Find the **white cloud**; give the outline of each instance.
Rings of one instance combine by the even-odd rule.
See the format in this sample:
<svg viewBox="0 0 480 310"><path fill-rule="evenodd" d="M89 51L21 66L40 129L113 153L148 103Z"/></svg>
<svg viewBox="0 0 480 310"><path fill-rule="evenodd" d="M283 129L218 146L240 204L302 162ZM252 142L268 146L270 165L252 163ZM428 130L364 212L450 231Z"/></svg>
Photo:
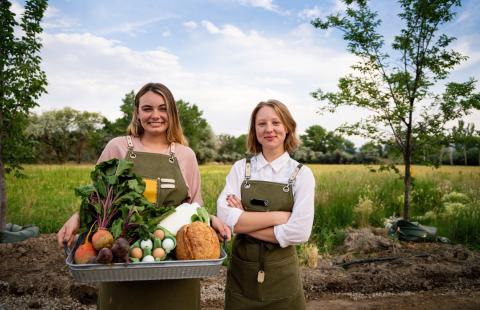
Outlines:
<svg viewBox="0 0 480 310"><path fill-rule="evenodd" d="M264 9L278 14L283 16L287 16L291 14L291 12L287 10L281 9L280 7L273 3L273 0L239 0L239 3L246 6L256 7Z"/></svg>
<svg viewBox="0 0 480 310"><path fill-rule="evenodd" d="M49 81L48 94L41 98L41 109L55 109L67 106L80 110L95 111L100 112L109 118L114 119L120 116L119 107L120 101L127 92L133 89L137 89L141 84L149 81L172 80L177 80L182 78L183 71L178 64L178 58L167 51L160 49L143 52L133 50L116 41L109 40L88 33L82 34L63 34L54 35L44 34L42 55L43 61L43 68L46 72Z"/></svg>
<svg viewBox="0 0 480 310"><path fill-rule="evenodd" d="M209 21L203 20L202 23L203 26L211 33L215 34L220 32L220 31L213 23Z"/></svg>
<svg viewBox="0 0 480 310"><path fill-rule="evenodd" d="M338 125L338 120L331 117L319 117L316 113L318 103L308 94L319 87L333 89L338 77L346 72L352 60L351 56L321 46L319 42L315 42L306 28L299 27L282 38L266 37L255 31L246 32L234 25L216 25L208 20L201 23L209 31L203 34L215 38L209 41L202 37L199 44L192 44L199 59L205 62L205 67L194 70L186 68L183 60L170 51L161 48L148 51L137 51L127 47L120 42L87 33L79 34L43 34L44 47L42 52L43 66L49 80L48 93L41 98L41 111L69 106L75 109L100 112L112 120L120 116L119 106L124 95L131 90L138 90L145 82L156 81L165 83L172 91L177 99L183 99L198 105L216 133L242 134L247 130L249 114L255 104L262 100L273 98L281 100L289 106L298 122L300 132L316 122L332 130Z"/></svg>
<svg viewBox="0 0 480 310"><path fill-rule="evenodd" d="M171 36L171 32L169 31L164 31L162 34L163 37L170 37Z"/></svg>
<svg viewBox="0 0 480 310"><path fill-rule="evenodd" d="M146 32L144 28L150 25L158 23L158 22L166 19L166 17L157 17L151 19L132 22L125 22L120 25L104 29L99 32L103 35L106 35L114 33L124 33L134 37L137 33L141 33Z"/></svg>
<svg viewBox="0 0 480 310"><path fill-rule="evenodd" d="M273 5L273 0L240 0L240 2L241 4L250 6L255 7L259 7L270 11L274 11L278 10L278 8L274 3Z"/></svg>
<svg viewBox="0 0 480 310"><path fill-rule="evenodd" d="M314 8L310 8L302 10L298 15L303 19L311 19L319 17L321 17L322 13L322 10L317 6L312 7Z"/></svg>
<svg viewBox="0 0 480 310"><path fill-rule="evenodd" d="M340 12L344 12L348 7L343 1L339 0L335 0L334 6L331 13L328 14L332 14ZM354 5L355 7L355 4Z"/></svg>
<svg viewBox="0 0 480 310"><path fill-rule="evenodd" d="M188 22L184 22L183 25L186 29L191 31L196 29L198 26L198 24L194 21L186 21Z"/></svg>
<svg viewBox="0 0 480 310"><path fill-rule="evenodd" d="M49 5L46 10L43 18L42 23L43 28L47 30L50 29L60 29L64 31L70 30L74 30L76 28L80 27L80 24L73 19L63 15L61 11L55 7L51 5Z"/></svg>
<svg viewBox="0 0 480 310"><path fill-rule="evenodd" d="M454 45L453 44L452 49L457 51L466 56L468 56L468 60L462 63L457 69L463 69L474 66L478 65L480 61L480 50L476 49L473 45L474 42L479 42L480 38L480 35L476 34L469 35L464 35L458 38Z"/></svg>

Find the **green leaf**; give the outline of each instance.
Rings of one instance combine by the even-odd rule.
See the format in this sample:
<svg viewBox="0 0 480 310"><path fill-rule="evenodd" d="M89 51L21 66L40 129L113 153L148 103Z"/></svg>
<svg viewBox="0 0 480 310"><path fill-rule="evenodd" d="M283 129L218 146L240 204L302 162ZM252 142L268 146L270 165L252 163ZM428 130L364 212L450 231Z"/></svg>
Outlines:
<svg viewBox="0 0 480 310"><path fill-rule="evenodd" d="M111 233L114 238L115 239L119 238L120 234L121 235L124 223L124 220L121 218L119 218L114 221L110 230Z"/></svg>
<svg viewBox="0 0 480 310"><path fill-rule="evenodd" d="M75 193L77 196L86 198L90 197L91 194L95 192L95 187L91 184L87 184L89 185L86 185L75 188Z"/></svg>
<svg viewBox="0 0 480 310"><path fill-rule="evenodd" d="M197 214L199 215L200 221L204 222L205 223L209 224L210 220L210 217L208 211L203 207L199 207L201 208L197 208Z"/></svg>
<svg viewBox="0 0 480 310"><path fill-rule="evenodd" d="M115 176L126 175L130 174L133 168L133 162L125 160L124 161L123 159L118 161L118 165L115 174Z"/></svg>

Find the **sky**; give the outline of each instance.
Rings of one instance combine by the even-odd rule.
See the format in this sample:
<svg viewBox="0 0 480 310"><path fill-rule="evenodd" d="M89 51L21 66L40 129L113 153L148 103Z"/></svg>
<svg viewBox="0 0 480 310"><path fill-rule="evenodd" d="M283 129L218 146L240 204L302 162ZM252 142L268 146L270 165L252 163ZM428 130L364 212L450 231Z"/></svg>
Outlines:
<svg viewBox="0 0 480 310"><path fill-rule="evenodd" d="M82 111L99 112L112 121L121 116L120 106L126 93L139 90L146 82L161 82L170 88L176 100L181 99L198 106L216 134L229 134L237 136L247 132L250 113L258 102L269 99L277 99L286 104L297 122L299 135L312 125L320 125L332 131L343 123L357 121L365 115L363 111L343 107L333 114L318 114L319 103L309 94L319 88L335 92L338 79L352 71L350 67L356 59L348 53L340 31L315 29L309 22L313 19L345 10L345 6L338 0L311 1L241 0L130 1L124 0L51 0L42 23L44 31L42 35L42 67L48 78L47 93L40 98L37 113L69 107ZM441 28L444 32L457 37L452 47L468 56L468 60L451 73L449 81L465 81L470 77L480 78L480 21L474 12L480 12L480 0L463 1L454 21ZM399 7L395 1L376 0L371 3L383 21L380 30L388 44L402 26L398 17ZM19 17L23 10L23 1L12 1L12 9ZM480 112L465 119L480 128ZM366 142L360 137L347 137L358 146ZM436 87L442 90L444 82Z"/></svg>

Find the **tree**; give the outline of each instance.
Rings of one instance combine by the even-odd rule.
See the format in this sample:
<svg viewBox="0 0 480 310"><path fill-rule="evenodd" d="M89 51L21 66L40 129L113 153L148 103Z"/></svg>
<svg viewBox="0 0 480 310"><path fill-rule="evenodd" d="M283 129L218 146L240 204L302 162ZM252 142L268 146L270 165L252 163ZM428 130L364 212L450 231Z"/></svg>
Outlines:
<svg viewBox="0 0 480 310"><path fill-rule="evenodd" d="M29 111L37 105L38 98L45 92L47 83L45 74L40 67L41 60L39 53L42 46L39 37L42 31L40 23L47 6L47 0L31 0L26 2L25 10L20 23L15 21L15 14L10 11L11 1L1 0L0 6L0 129L0 230L5 229L7 205L5 174L12 171L19 173L21 168L21 164L25 158L24 147L27 140L24 132L27 125ZM16 37L16 28L20 26L20 38Z"/></svg>
<svg viewBox="0 0 480 310"><path fill-rule="evenodd" d="M473 123L469 123L465 128L465 122L462 120L458 120L458 127L454 126L452 129L452 139L456 146L462 148L463 152L464 161L464 165L467 166L468 164L467 150L469 146L473 146L475 142L475 126Z"/></svg>
<svg viewBox="0 0 480 310"><path fill-rule="evenodd" d="M300 136L303 146L315 152L321 152L325 154L329 153L340 152L344 152L349 154L354 155L356 151L353 142L349 141L333 131L328 131L321 126L317 125L312 125L306 129L305 134Z"/></svg>
<svg viewBox="0 0 480 310"><path fill-rule="evenodd" d="M404 166L404 200L403 217L409 220L410 203L412 155L415 151L416 138L420 133L436 136L444 131L445 122L460 118L475 108L480 108L480 94L475 92L475 82L473 78L463 83L450 82L446 84L444 94L432 93L431 87L447 77L450 71L468 57L447 48L456 38L439 33L439 27L453 19L455 14L452 10L461 4L459 0L400 0L401 12L399 16L404 24L399 35L395 36L390 51L386 52L383 36L376 31L381 22L376 13L370 9L366 0L343 0L348 5L345 14L330 15L324 20L316 19L311 22L315 27L321 29L336 28L342 31L344 39L348 44L347 50L358 57L359 61L351 67L355 72L339 79L339 92L325 92L320 89L312 93L313 97L325 103L321 109L325 111L334 111L341 106L350 106L368 109L370 116L354 124L345 124L341 126L342 132L363 136L383 144L393 137L402 154Z"/></svg>
<svg viewBox="0 0 480 310"><path fill-rule="evenodd" d="M217 146L217 160L223 162L233 162L245 157L246 151L246 135L244 134L237 137L230 135L222 134L217 137L218 148Z"/></svg>
<svg viewBox="0 0 480 310"><path fill-rule="evenodd" d="M215 140L215 136L207 121L202 116L203 112L194 104L191 104L182 100L176 101L176 103L183 132L188 141L189 145L196 154L199 163L204 163L214 159L216 155L215 148L216 143Z"/></svg>
<svg viewBox="0 0 480 310"><path fill-rule="evenodd" d="M123 104L119 107L123 115L112 123L108 124L106 129L108 133L108 140L114 137L118 136L122 136L126 134L128 125L130 124L135 104L135 94L133 90L128 93L124 95L126 96L122 100Z"/></svg>
<svg viewBox="0 0 480 310"><path fill-rule="evenodd" d="M312 150L312 151L326 153L327 151L326 143L327 137L327 130L319 125L312 125L306 129L305 134L300 136L300 138L304 146Z"/></svg>
<svg viewBox="0 0 480 310"><path fill-rule="evenodd" d="M32 114L27 133L33 137L38 142L38 159L45 162L56 162L63 163L70 160L74 160L80 164L85 158L87 153L94 153L87 159L96 158L95 147L91 147L96 141L98 132L103 126L103 121L104 117L100 114L95 112L78 111L67 107L60 110L54 110L45 112L40 115Z"/></svg>

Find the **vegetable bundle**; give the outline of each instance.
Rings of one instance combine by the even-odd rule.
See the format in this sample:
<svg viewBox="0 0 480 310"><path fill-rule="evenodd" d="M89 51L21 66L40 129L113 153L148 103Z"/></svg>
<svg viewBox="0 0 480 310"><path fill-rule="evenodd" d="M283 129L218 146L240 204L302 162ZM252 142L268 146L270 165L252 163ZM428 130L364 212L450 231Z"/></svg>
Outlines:
<svg viewBox="0 0 480 310"><path fill-rule="evenodd" d="M176 253L178 259L202 259L219 256L219 247L215 232L209 226L211 222L207 210L195 203L191 204L185 203L177 207L158 208L149 202L143 195L145 188L145 184L141 177L134 174L132 161L113 159L98 164L90 175L92 183L75 189L77 195L81 197L80 218L80 233L88 233L84 241L78 248L75 253L74 259L77 264L94 263L103 263L156 262L164 260L168 257L174 258ZM180 253L173 252L177 245L176 234L184 228L182 236ZM206 227L198 230L196 225L186 230L192 222L200 222ZM214 254L200 256L192 252L205 252L205 249L215 249L207 252ZM178 255L184 252L187 245L192 248L188 255ZM195 241L192 246L193 235L197 235L199 242Z"/></svg>
<svg viewBox="0 0 480 310"><path fill-rule="evenodd" d="M145 189L145 184L141 177L134 174L132 161L113 159L97 164L90 175L92 183L75 189L76 194L81 197L80 216L80 233L91 232L94 227L94 233L90 239L88 234L84 242L79 248L78 261L84 263L93 261L92 256L96 255L96 262L109 263L118 258L117 262L128 262L129 243L138 239L147 239L160 219L174 211L173 207L165 208L157 208L143 197L143 193ZM115 256L110 252L116 241L124 239L123 248L126 248L126 254L120 257Z"/></svg>

